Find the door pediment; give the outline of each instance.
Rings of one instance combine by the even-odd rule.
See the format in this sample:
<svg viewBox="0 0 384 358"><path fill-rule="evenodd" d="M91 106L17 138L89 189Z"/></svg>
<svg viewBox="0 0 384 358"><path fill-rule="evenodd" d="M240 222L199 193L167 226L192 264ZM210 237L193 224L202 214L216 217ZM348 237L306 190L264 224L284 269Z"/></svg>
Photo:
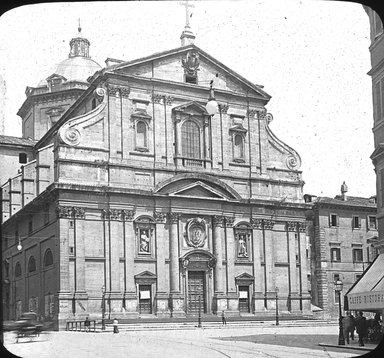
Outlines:
<svg viewBox="0 0 384 358"><path fill-rule="evenodd" d="M202 182L198 181L198 182L187 185L181 188L170 195L171 196L195 197L197 198L212 199L224 200L228 199L222 194L215 189Z"/></svg>

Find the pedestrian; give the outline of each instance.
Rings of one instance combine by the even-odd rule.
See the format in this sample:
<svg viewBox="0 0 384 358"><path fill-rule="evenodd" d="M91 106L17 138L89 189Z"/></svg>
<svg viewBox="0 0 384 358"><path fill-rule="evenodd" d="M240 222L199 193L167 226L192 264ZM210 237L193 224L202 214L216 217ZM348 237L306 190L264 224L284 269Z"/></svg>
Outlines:
<svg viewBox="0 0 384 358"><path fill-rule="evenodd" d="M113 323L113 331L114 335L115 333L119 333L118 326L118 322L117 318L114 318Z"/></svg>
<svg viewBox="0 0 384 358"><path fill-rule="evenodd" d="M367 331L368 329L366 319L363 315L363 313L364 312L360 311L358 317L357 317L355 322L356 326L356 330L358 334L359 338L358 342L359 344L359 346L364 346L364 339L367 335Z"/></svg>
<svg viewBox="0 0 384 358"><path fill-rule="evenodd" d="M221 318L222 316L222 325L226 325L227 323L226 324L226 319L224 309L222 312Z"/></svg>
<svg viewBox="0 0 384 358"><path fill-rule="evenodd" d="M85 331L85 332L89 332L90 328L90 322L88 316L87 316L84 323Z"/></svg>
<svg viewBox="0 0 384 358"><path fill-rule="evenodd" d="M342 319L343 329L343 333L346 343L349 344L350 342L350 335L352 340L354 339L354 335L353 334L355 326L354 317L349 313L351 312L347 312L347 315Z"/></svg>

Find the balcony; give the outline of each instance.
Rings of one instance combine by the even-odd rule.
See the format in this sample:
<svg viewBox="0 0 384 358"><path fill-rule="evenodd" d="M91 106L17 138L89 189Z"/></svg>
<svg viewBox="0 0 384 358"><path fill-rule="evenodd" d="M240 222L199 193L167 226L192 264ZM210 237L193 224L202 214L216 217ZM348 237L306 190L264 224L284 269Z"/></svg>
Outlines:
<svg viewBox="0 0 384 358"><path fill-rule="evenodd" d="M175 157L175 163L178 167L178 165L185 167L196 168L211 168L212 166L212 161L209 159L199 159L195 158L179 157Z"/></svg>

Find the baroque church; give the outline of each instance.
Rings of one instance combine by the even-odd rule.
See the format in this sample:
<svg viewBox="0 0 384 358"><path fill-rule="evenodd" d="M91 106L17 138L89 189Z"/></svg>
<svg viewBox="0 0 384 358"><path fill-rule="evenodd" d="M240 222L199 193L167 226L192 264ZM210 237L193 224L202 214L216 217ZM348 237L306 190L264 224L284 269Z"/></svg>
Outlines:
<svg viewBox="0 0 384 358"><path fill-rule="evenodd" d="M26 87L27 98L18 113L22 117L23 136L32 138L32 158L2 186L3 256L5 268L3 272L4 319L15 319L24 311L34 310L46 320L52 320L58 329L65 327L66 321L85 317L104 318L167 317L183 317L201 312L208 315L215 315L225 311L228 316L275 314L277 300L280 310L288 314L311 314L311 307L308 283L306 224L305 214L309 204L304 202L301 160L297 152L274 135L270 127L273 116L265 109L271 97L260 86L252 83L194 44L195 37L187 21L181 36L181 47L129 61L107 60L104 69L89 57L90 43L80 30L70 42L70 54L53 73L36 87Z"/></svg>

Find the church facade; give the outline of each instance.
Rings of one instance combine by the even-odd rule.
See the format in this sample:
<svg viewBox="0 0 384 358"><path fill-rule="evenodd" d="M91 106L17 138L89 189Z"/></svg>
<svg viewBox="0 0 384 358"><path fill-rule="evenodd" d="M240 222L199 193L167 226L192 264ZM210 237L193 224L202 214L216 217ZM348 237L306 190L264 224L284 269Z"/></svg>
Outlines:
<svg viewBox="0 0 384 358"><path fill-rule="evenodd" d="M303 201L303 184L299 154L275 136L269 127L272 117L265 108L270 98L263 88L248 81L195 45L191 34L185 32L181 47L128 62L118 61L96 72L89 80L89 86L35 144L35 160L27 163L15 180L21 184L18 191L10 191L11 201L21 203L15 211L9 204L10 216L3 225L3 231L9 239L3 242L3 257L6 261L5 308L10 319L25 310L33 309L46 318L54 320L58 327L64 327L66 320L88 316L94 317L123 318L155 316L162 317L182 317L199 313L220 314L223 310L229 315L253 314L258 315L274 314L278 298L279 310L291 314L310 314L310 298L308 283L306 217L307 204ZM210 93L212 102L217 108L214 114L208 113L206 106Z"/></svg>

